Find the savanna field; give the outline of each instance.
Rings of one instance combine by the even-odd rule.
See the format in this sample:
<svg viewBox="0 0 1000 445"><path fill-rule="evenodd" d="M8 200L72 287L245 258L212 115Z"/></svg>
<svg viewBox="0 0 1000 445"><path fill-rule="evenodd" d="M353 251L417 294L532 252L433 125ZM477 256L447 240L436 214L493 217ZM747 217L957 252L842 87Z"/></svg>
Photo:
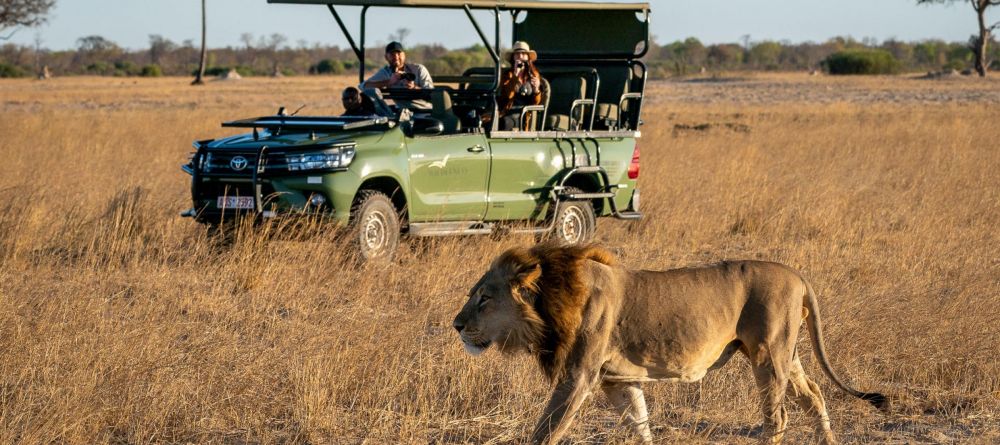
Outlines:
<svg viewBox="0 0 1000 445"><path fill-rule="evenodd" d="M468 291L493 258L507 248L533 242L532 237L407 239L390 267L358 265L325 224L273 225L243 231L231 247L219 247L194 223L177 215L190 206L188 176L181 171L194 140L233 134L218 123L307 105L304 116L339 112L339 91L355 77L215 81L200 89L187 86L188 79L75 78L0 80L0 443L47 444L203 443L224 444L515 444L528 437L548 397L549 387L529 356L466 355L451 324ZM845 380L860 390L886 392L895 404L886 415L833 387L809 353L802 356L807 371L822 387L836 434L845 443L1000 443L1000 123L1000 82L994 78L928 80L905 76L844 78L790 74L771 74L656 82L649 88L640 143L643 221L599 220L598 240L630 267L659 269L745 258L784 262L803 272L819 293L830 361ZM645 384L656 443L754 444L761 439L759 405L748 362L741 356L697 384ZM628 443L632 440L598 391L585 405L569 435L571 443ZM785 443L807 443L813 438L810 420L788 399L791 427ZM804 334L798 348L811 351Z"/></svg>

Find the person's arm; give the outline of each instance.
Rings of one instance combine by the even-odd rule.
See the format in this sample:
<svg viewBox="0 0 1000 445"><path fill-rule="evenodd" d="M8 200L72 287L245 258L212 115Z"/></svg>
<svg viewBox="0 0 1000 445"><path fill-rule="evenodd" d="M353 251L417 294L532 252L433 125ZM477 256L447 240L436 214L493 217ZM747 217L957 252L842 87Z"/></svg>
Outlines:
<svg viewBox="0 0 1000 445"><path fill-rule="evenodd" d="M434 89L433 81L430 75L428 70L423 65L417 64L417 74L416 72L417 78L415 84L416 87L422 89Z"/></svg>
<svg viewBox="0 0 1000 445"><path fill-rule="evenodd" d="M392 85L396 76L395 74L389 73L389 69L381 68L361 85L361 89L372 88L380 88L378 89L386 88Z"/></svg>
<svg viewBox="0 0 1000 445"><path fill-rule="evenodd" d="M508 112L516 94L516 87L515 76L512 69L507 69L501 74L501 78L497 96L498 108L502 114Z"/></svg>
<svg viewBox="0 0 1000 445"><path fill-rule="evenodd" d="M534 96L532 99L533 105L541 105L542 103L545 84L542 80L541 76L538 70L532 65L530 72L530 82L535 92Z"/></svg>

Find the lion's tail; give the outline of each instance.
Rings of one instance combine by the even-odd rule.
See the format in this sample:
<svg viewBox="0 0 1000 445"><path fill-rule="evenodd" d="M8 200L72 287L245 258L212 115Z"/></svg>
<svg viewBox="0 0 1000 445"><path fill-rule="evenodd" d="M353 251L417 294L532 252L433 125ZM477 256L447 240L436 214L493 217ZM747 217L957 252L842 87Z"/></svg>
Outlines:
<svg viewBox="0 0 1000 445"><path fill-rule="evenodd" d="M834 372L828 360L824 345L821 322L816 295L808 281L803 280L807 290L807 294L803 303L810 312L805 316L813 350L820 363L823 370L832 381L844 391L863 400L867 401L880 410L887 411L889 406L888 399L882 393L867 393L856 390L844 384Z"/></svg>

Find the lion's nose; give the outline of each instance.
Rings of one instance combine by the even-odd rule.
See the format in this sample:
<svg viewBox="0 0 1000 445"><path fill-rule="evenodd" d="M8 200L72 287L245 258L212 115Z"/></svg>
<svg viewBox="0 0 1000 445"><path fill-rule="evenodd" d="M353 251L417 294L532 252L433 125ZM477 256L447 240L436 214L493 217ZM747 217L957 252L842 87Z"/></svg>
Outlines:
<svg viewBox="0 0 1000 445"><path fill-rule="evenodd" d="M463 324L457 320L453 322L453 326L460 334L464 328L464 324Z"/></svg>

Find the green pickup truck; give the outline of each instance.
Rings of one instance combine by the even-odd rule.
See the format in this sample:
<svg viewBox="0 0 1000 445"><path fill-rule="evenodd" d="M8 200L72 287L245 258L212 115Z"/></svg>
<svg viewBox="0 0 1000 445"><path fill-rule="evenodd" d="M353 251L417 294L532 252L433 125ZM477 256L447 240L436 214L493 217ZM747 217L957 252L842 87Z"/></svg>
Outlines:
<svg viewBox="0 0 1000 445"><path fill-rule="evenodd" d="M434 90L364 90L376 110L371 116L290 116L282 110L276 115L225 122L222 126L248 129L246 134L196 142L190 162L182 167L191 177L192 208L181 213L213 228L247 216L259 220L307 215L327 217L346 225L361 256L368 260L392 258L401 237L490 234L496 231L531 232L567 243L584 243L595 235L597 217L639 219L639 125L647 67L639 60L648 48L649 4L528 1L373 0L268 0L272 3L314 4L327 7L360 60L359 80L363 81L366 72L364 52L366 14L371 7L439 8L466 15L491 55L495 66L470 68L459 76L434 76ZM496 98L503 68L500 43L501 18L508 13L513 41L528 41L538 54L534 63L548 86L542 104L521 109L519 130L499 130ZM348 32L337 6L360 6L361 35L358 41ZM487 11L495 21L495 39L490 42L473 12ZM433 104L425 113L394 106L395 102L419 99Z"/></svg>

